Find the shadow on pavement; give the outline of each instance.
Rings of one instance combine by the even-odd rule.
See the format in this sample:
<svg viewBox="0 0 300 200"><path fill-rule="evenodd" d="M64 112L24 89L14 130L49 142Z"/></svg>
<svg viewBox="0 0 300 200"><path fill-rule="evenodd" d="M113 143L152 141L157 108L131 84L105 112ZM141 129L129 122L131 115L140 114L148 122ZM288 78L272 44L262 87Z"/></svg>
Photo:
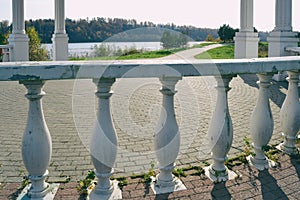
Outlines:
<svg viewBox="0 0 300 200"><path fill-rule="evenodd" d="M286 195L279 186L278 187L277 180L267 171L269 170L259 171L258 177L257 177L261 184L261 193L264 200L276 199L287 200L289 200L288 199Z"/></svg>
<svg viewBox="0 0 300 200"><path fill-rule="evenodd" d="M214 186L211 192L211 195L212 199L219 199L226 200L230 200L232 197L227 188L226 187L226 182L220 182L222 183L218 183L214 184Z"/></svg>
<svg viewBox="0 0 300 200"><path fill-rule="evenodd" d="M167 194L159 194L155 196L155 200L164 200L169 199L169 197L170 193L165 193Z"/></svg>
<svg viewBox="0 0 300 200"><path fill-rule="evenodd" d="M286 96L287 95L279 90L283 88L287 90L288 88L288 82L286 81L279 82L273 81L271 86L270 89L270 100L280 108L281 108ZM249 85L251 87L259 88L256 82L258 81L258 77L254 74L247 74L245 75L239 75L243 80L245 84Z"/></svg>
<svg viewBox="0 0 300 200"><path fill-rule="evenodd" d="M296 155L298 156L291 156L290 160L291 160L292 165L293 165L298 176L300 182L300 155Z"/></svg>

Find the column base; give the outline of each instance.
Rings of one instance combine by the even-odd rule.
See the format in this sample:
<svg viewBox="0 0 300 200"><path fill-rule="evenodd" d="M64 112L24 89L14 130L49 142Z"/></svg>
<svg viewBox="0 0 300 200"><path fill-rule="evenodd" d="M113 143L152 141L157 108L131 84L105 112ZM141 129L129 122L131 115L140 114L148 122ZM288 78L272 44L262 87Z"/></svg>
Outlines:
<svg viewBox="0 0 300 200"><path fill-rule="evenodd" d="M284 153L291 156L299 155L299 150L295 147L288 147L283 144L285 143L282 143L278 145L275 147Z"/></svg>
<svg viewBox="0 0 300 200"><path fill-rule="evenodd" d="M232 180L238 177L238 175L234 172L230 170L226 167L226 170L222 171L217 171L212 168L212 165L209 166L204 168L205 174L211 181L216 183L220 182L224 182L228 180Z"/></svg>
<svg viewBox="0 0 300 200"><path fill-rule="evenodd" d="M297 47L299 39L297 37L297 33L293 32L288 32L272 31L267 39L269 46L268 56L271 57L289 56L293 55L289 52L285 51L285 48L288 47Z"/></svg>
<svg viewBox="0 0 300 200"><path fill-rule="evenodd" d="M257 58L258 56L258 46L259 38L257 33L253 32L237 32L235 38L234 36L235 46L235 57L236 59L241 58Z"/></svg>
<svg viewBox="0 0 300 200"><path fill-rule="evenodd" d="M151 177L152 180L150 186L154 194L160 194L171 193L177 191L186 190L186 188L185 186L180 179L174 176L173 175L173 180L168 182L162 181L158 179L158 175L155 177Z"/></svg>
<svg viewBox="0 0 300 200"><path fill-rule="evenodd" d="M55 33L57 34L53 34L52 40L53 44L53 60L56 61L64 61L68 60L68 42L69 38L68 38L67 34L59 33L61 34Z"/></svg>
<svg viewBox="0 0 300 200"><path fill-rule="evenodd" d="M117 180L113 180L112 182L112 186L110 190L104 191L98 192L100 191L94 190L92 191L93 188L95 188L95 185L88 190L88 193L87 200L113 200L122 199L122 193L119 187L118 186L118 182Z"/></svg>
<svg viewBox="0 0 300 200"><path fill-rule="evenodd" d="M273 161L266 158L262 160L261 159L257 159L251 155L249 156L246 157L246 158L250 165L253 166L260 171L262 171L269 168L273 168L276 167L276 163Z"/></svg>
<svg viewBox="0 0 300 200"><path fill-rule="evenodd" d="M17 200L49 200L53 200L59 187L59 184L54 183L52 184L48 184L48 186L45 190L40 193L36 194L30 194L30 192L31 184L30 184L23 189L21 193L17 198Z"/></svg>
<svg viewBox="0 0 300 200"><path fill-rule="evenodd" d="M29 39L27 35L25 34L17 33L19 34L11 34L8 39L9 45L12 46L10 56L10 61L29 61Z"/></svg>

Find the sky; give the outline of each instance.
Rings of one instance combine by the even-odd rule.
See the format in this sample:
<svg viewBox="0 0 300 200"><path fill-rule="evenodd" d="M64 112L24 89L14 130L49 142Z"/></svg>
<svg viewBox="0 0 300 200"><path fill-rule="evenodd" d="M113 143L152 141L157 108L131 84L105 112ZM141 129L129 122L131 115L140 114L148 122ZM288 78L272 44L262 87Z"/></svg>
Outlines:
<svg viewBox="0 0 300 200"><path fill-rule="evenodd" d="M225 23L235 28L239 28L240 9L240 0L188 0L184 1L174 0L104 0L65 0L66 17L72 19L100 17L135 19L139 22L142 21L150 21L154 23L173 23L177 25L191 25L203 28L218 28ZM254 26L260 31L271 31L275 25L275 0L254 0ZM54 0L24 0L25 4L25 19L41 19L50 18L54 19ZM0 20L7 20L12 21L12 15L11 0L0 0ZM293 29L300 32L300 0L293 0Z"/></svg>

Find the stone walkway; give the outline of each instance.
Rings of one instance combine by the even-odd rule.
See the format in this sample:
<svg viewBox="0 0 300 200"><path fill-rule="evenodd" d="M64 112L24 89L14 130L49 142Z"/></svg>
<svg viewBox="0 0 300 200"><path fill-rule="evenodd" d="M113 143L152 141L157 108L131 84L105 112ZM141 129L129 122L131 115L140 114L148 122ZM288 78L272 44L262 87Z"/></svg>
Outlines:
<svg viewBox="0 0 300 200"><path fill-rule="evenodd" d="M50 173L49 181L54 182L71 180L70 184L84 178L88 170L93 169L88 149L89 141L97 108L94 93L95 88L91 80L70 80L66 81L47 81L43 90L48 94L43 98L44 115L52 136L53 146L52 159L49 169ZM153 138L154 130L162 103L162 96L159 90L161 86L158 79L118 79L113 87L114 94L112 98L111 106L114 124L117 131L119 142L119 150L115 167L116 176L129 176L133 174L144 173L150 168L151 162L155 162L155 153L153 149ZM203 161L210 161L209 147L205 144L205 138L216 98L214 87L216 83L213 77L194 77L192 78L185 78L177 84L178 92L175 97L175 105L176 117L180 128L181 138L181 148L177 163L180 167L191 165L203 165ZM16 189L26 174L21 157L21 146L22 136L26 123L28 107L28 103L24 95L26 91L24 87L16 82L0 82L0 184L0 194L8 191L7 186ZM243 138L249 135L249 125L250 117L258 96L257 79L255 75L243 75L233 79L230 84L232 88L229 93L229 107L234 129L234 141L229 154L230 158L244 150ZM271 87L271 107L274 119L274 132L270 144L277 144L282 140L279 119L279 111L287 92L287 82L279 83L275 82ZM198 179L195 184L200 184L197 190L207 190L208 194L207 199L213 198L209 194L215 190L213 184ZM298 176L289 172L299 187L299 164L296 165ZM276 185L277 177L273 173L265 175ZM235 192L239 186L232 186L234 190L228 190L231 194ZM247 178L247 188L251 186L251 178ZM201 194L193 190L186 193ZM223 184L220 189L227 194ZM286 168L291 168L292 164L287 164ZM234 199L242 199L234 195ZM146 197L152 199L151 195ZM226 186L234 183L230 182Z"/></svg>
<svg viewBox="0 0 300 200"><path fill-rule="evenodd" d="M192 60L196 58L193 58L197 55L207 51L211 49L223 46L223 44L214 44L206 46L199 48L193 48L186 50L178 52L174 54L172 54L168 56L160 58L161 59L171 59L169 60L179 59ZM207 59L209 59L209 55L207 53Z"/></svg>

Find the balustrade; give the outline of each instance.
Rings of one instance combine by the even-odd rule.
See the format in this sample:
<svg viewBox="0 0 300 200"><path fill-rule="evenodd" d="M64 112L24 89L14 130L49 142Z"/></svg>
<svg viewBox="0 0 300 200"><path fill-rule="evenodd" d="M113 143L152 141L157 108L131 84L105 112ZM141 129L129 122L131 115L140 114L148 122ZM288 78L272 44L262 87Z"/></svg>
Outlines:
<svg viewBox="0 0 300 200"><path fill-rule="evenodd" d="M211 150L213 162L210 166L206 168L206 174L211 180L215 182L219 182L234 178L236 175L232 172L228 170L224 163L227 159L227 154L229 151L232 144L233 138L233 130L231 118L229 113L228 102L228 98L227 94L230 89L229 84L232 78L231 76L216 76L217 84L217 100L215 108L210 124L208 132L209 146L212 150Z"/></svg>
<svg viewBox="0 0 300 200"><path fill-rule="evenodd" d="M4 62L9 62L10 60L10 54L12 51L12 47L9 45L0 45L0 63L1 61Z"/></svg>
<svg viewBox="0 0 300 200"><path fill-rule="evenodd" d="M269 101L269 88L271 84L272 74L257 74L259 81L257 82L259 86L259 93L258 100L251 116L250 127L250 131L251 137L253 141L253 145L255 156L251 156L247 157L248 161L256 167L257 169L262 170L266 169L275 164L266 157L264 152L264 148L269 142L272 136L274 125L274 123Z"/></svg>
<svg viewBox="0 0 300 200"><path fill-rule="evenodd" d="M181 181L172 174L172 172L175 167L175 162L179 152L180 144L180 135L179 130L175 116L174 103L174 96L176 92L175 87L177 81L182 78L170 77L165 77L160 79L162 86L160 91L163 95L163 108L162 106L160 117L158 121L157 129L155 137L155 148L156 156L158 161L160 172L156 179L155 185L152 185L153 190L158 194L161 193L166 193L174 191L174 187L176 191L181 190L185 188Z"/></svg>
<svg viewBox="0 0 300 200"><path fill-rule="evenodd" d="M22 156L25 167L29 173L28 178L31 182L31 184L28 188L28 197L33 198L50 198L47 196L51 195L50 190L57 190L57 185L50 185L44 181L48 173L48 168L50 161L52 150L52 143L50 134L46 123L44 118L41 99L45 94L42 90L43 84L44 86L44 81L22 81L19 83L23 84L27 88L28 92L25 96L29 101L29 109L27 121L27 125L23 136L22 147Z"/></svg>
<svg viewBox="0 0 300 200"><path fill-rule="evenodd" d="M95 168L95 174L98 178L98 182L95 188L90 195L88 199L107 199L110 197L117 199L121 199L121 191L117 188L117 184L114 184L110 179L110 177L113 173L113 166L115 162L117 153L117 136L112 122L110 110L110 98L113 93L110 91L111 87L115 81L115 79L99 79L101 80L94 79L94 82L97 86L97 90L96 95L98 98L98 112L91 141L90 148L91 157Z"/></svg>
<svg viewBox="0 0 300 200"><path fill-rule="evenodd" d="M299 115L300 111L298 88L300 64L300 57L283 57L283 58L223 60L210 62L204 61L193 61L193 63L154 60L142 61L117 61L107 67L107 61L83 62L46 62L0 63L0 81L18 81L26 87L28 91L26 95L29 101L29 109L27 123L22 142L22 154L24 163L32 183L27 192L29 197L43 197L50 194L50 190L54 191L55 187L45 182L45 178L48 174L47 170L51 157L51 137L43 115L41 99L45 93L42 90L45 81L81 78L93 79L97 87L96 95L98 99L98 112L90 145L91 158L95 168L95 173L98 179L97 185L91 193L89 199L121 198L121 192L118 188L116 182L110 180L117 154L117 137L111 117L110 106L111 88L117 78L124 78L137 77L142 78L153 77L160 78L162 85L161 92L163 96L163 104L154 139L154 146L160 172L156 179L156 183L151 186L157 194L185 188L177 177L176 179L172 174L180 147L180 135L174 111L174 96L176 92L175 84L185 76L214 76L217 81L217 100L214 113L208 131L208 135L211 140L211 148L213 163L207 168L206 173L213 181L225 181L236 174L229 172L224 163L227 158L227 154L231 146L234 132L229 111L227 94L230 89L229 84L232 78L239 74L257 74L258 78L259 91L258 100L251 117L250 130L253 143L255 156L247 159L257 168L261 170L270 167L270 162L266 157L263 150L270 140L274 125L269 100L269 90L272 74L282 71L289 71L289 89L284 103L281 110L281 123L285 138L285 142L279 146L285 152L291 154L297 153L295 145L295 139L299 130ZM166 68L160 68L161 64L167 65L171 69L177 71L180 76L172 77L169 70L163 70ZM132 73L126 73L133 69L139 69ZM78 73L80 69L84 69L84 73Z"/></svg>
<svg viewBox="0 0 300 200"><path fill-rule="evenodd" d="M299 72L297 71L289 71L288 73L289 77L287 79L289 83L287 95L285 100L281 108L280 114L280 118L281 126L283 130L284 140L284 142L277 147L282 150L284 152L291 155L298 154L298 151L295 145L295 143L300 126L300 111L299 94L298 90L299 76Z"/></svg>

